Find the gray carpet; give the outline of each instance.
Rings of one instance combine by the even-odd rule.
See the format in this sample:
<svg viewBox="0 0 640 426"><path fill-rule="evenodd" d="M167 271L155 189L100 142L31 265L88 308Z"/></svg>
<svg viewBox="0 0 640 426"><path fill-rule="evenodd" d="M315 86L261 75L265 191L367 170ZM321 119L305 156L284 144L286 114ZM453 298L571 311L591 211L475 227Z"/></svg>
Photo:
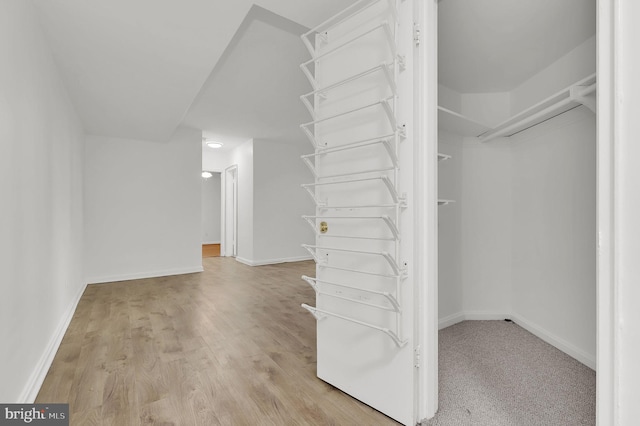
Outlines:
<svg viewBox="0 0 640 426"><path fill-rule="evenodd" d="M423 424L430 426L503 426L551 425L556 426L583 425L595 425L595 402L596 376L594 371L515 324L502 321L466 321L439 331L439 411L434 418Z"/></svg>

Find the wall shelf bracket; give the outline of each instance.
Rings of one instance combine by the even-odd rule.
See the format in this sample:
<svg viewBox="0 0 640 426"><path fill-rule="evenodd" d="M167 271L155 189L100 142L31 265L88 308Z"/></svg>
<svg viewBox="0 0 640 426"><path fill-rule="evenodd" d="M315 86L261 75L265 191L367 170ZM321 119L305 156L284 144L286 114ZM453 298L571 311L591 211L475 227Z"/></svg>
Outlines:
<svg viewBox="0 0 640 426"><path fill-rule="evenodd" d="M595 93L596 89L596 84L588 86L574 86L570 88L570 98L576 102L581 104L585 106L590 109L594 113L596 113L596 97Z"/></svg>

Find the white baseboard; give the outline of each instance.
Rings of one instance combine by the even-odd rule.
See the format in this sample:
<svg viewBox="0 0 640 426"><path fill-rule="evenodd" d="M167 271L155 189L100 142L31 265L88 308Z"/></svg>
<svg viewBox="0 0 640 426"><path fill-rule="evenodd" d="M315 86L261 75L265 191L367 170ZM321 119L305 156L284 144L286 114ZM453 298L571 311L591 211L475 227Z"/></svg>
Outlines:
<svg viewBox="0 0 640 426"><path fill-rule="evenodd" d="M563 339L534 324L533 323L518 315L512 315L512 320L517 324L546 342L572 357L595 371L596 367L596 359L595 355L591 355L569 343Z"/></svg>
<svg viewBox="0 0 640 426"><path fill-rule="evenodd" d="M310 256L304 256L284 258L273 259L261 260L257 261L251 260L237 256L236 259L239 262L245 264L249 266L259 266L275 264L293 262L305 261L314 259Z"/></svg>
<svg viewBox="0 0 640 426"><path fill-rule="evenodd" d="M177 268L162 270L151 271L127 274L122 274L98 277L92 277L86 278L87 284L94 284L111 282L122 281L168 276L201 272L204 270L202 266L198 266L182 268Z"/></svg>
<svg viewBox="0 0 640 426"><path fill-rule="evenodd" d="M18 403L30 404L34 402L47 375L56 354L59 348L67 329L76 310L78 304L86 288L86 284L83 284L63 315L50 341L28 380L22 392L19 397Z"/></svg>
<svg viewBox="0 0 640 426"><path fill-rule="evenodd" d="M498 320L511 319L511 313L498 312L486 311L464 311L465 320L474 320L481 321L494 320Z"/></svg>
<svg viewBox="0 0 640 426"><path fill-rule="evenodd" d="M480 321L493 320L502 320L511 318L511 314L487 311L470 311L468 312L461 312L455 313L446 317L439 319L439 330L450 326L466 320L476 320Z"/></svg>
<svg viewBox="0 0 640 426"><path fill-rule="evenodd" d="M595 355L591 355L569 343L565 340L523 318L516 314L485 311L468 311L466 312L459 312L439 319L439 330L467 320L499 320L510 319L523 328L553 346L582 363L590 368L595 370L596 366L596 359Z"/></svg>
<svg viewBox="0 0 640 426"><path fill-rule="evenodd" d="M464 313L460 312L453 314L446 317L442 318L439 319L438 328L440 330L458 323L464 321L465 319Z"/></svg>

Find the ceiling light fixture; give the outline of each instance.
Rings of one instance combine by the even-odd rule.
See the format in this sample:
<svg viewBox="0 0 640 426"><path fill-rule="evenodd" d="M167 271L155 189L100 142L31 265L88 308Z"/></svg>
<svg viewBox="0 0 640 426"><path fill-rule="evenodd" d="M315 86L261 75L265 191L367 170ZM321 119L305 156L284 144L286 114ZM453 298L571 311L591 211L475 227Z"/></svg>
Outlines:
<svg viewBox="0 0 640 426"><path fill-rule="evenodd" d="M210 148L217 149L222 147L223 145L223 143L219 142L209 141L205 144Z"/></svg>
<svg viewBox="0 0 640 426"><path fill-rule="evenodd" d="M207 171L202 171L202 177L206 179L211 177L214 175L211 172Z"/></svg>

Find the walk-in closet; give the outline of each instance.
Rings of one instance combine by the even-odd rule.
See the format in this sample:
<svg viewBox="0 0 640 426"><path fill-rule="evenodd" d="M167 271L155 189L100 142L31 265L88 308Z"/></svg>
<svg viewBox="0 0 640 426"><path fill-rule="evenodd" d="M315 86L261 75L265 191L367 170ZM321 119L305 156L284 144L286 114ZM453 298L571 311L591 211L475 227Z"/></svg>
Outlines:
<svg viewBox="0 0 640 426"><path fill-rule="evenodd" d="M439 325L442 345L462 345L477 333L461 331L443 338L443 333L465 320L500 320L491 339L501 348L481 356L509 358L515 350L505 327L521 327L588 367L595 370L596 348L596 0L539 1L533 0L441 0L438 4L438 139L438 225ZM530 364L533 368L548 361L538 353ZM565 374L549 364L548 375ZM446 380L441 349L440 378ZM548 393L562 392L556 388L543 390ZM480 374L481 368L467 373Z"/></svg>

